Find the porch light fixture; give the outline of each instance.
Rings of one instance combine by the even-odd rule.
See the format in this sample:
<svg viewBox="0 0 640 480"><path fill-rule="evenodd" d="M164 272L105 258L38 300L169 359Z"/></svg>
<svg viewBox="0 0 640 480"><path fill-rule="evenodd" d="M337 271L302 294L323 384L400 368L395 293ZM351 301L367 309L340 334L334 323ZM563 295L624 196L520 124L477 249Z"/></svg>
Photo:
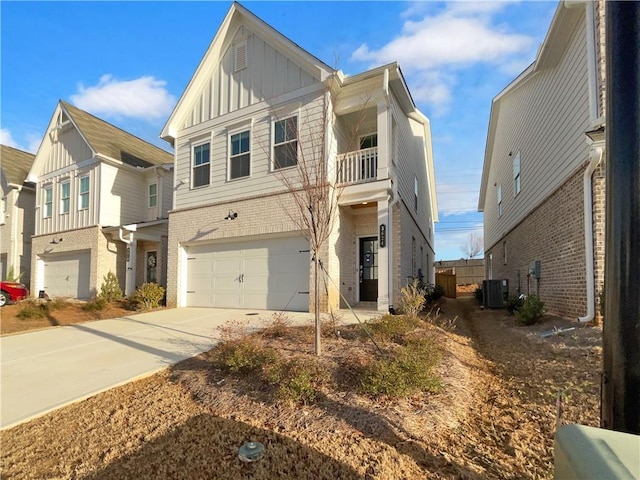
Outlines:
<svg viewBox="0 0 640 480"><path fill-rule="evenodd" d="M63 239L64 238L60 238L58 239L55 238L50 241L50 244L55 244L53 245L57 244L62 243Z"/></svg>
<svg viewBox="0 0 640 480"><path fill-rule="evenodd" d="M225 217L223 218L226 220L233 220L237 218L238 216L237 212L233 212L229 211L228 215Z"/></svg>

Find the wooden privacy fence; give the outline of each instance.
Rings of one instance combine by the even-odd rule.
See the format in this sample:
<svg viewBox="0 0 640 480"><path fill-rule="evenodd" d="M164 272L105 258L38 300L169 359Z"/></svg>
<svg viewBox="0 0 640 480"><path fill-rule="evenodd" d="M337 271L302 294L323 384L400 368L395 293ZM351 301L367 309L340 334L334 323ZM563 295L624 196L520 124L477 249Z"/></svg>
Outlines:
<svg viewBox="0 0 640 480"><path fill-rule="evenodd" d="M444 296L450 298L456 298L456 275L449 273L436 273L435 278L435 284L441 286L444 290Z"/></svg>

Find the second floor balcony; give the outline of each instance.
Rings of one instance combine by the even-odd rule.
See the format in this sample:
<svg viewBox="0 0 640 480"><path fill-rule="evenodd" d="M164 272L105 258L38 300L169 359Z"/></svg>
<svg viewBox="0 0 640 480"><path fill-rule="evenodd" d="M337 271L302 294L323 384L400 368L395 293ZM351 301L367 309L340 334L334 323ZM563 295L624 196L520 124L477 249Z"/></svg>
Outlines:
<svg viewBox="0 0 640 480"><path fill-rule="evenodd" d="M378 147L371 147L338 155L336 167L337 172L336 183L344 185L363 183L377 180L378 154Z"/></svg>

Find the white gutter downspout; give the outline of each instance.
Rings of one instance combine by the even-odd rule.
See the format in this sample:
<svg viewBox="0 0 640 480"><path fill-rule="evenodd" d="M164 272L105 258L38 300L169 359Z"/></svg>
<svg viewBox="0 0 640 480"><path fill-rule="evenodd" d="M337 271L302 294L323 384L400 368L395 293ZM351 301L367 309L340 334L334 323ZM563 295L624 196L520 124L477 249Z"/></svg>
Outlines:
<svg viewBox="0 0 640 480"><path fill-rule="evenodd" d="M592 176L602 159L603 151L601 147L596 147L591 149L589 156L590 162L584 174L584 224L586 268L587 309L586 315L578 319L580 323L584 323L592 321L595 317L594 266L593 227L593 205Z"/></svg>

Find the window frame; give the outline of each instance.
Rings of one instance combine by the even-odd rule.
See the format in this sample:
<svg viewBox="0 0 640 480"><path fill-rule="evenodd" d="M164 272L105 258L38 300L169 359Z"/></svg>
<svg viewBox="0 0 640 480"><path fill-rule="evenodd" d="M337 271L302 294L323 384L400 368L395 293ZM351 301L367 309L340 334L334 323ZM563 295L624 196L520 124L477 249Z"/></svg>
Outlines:
<svg viewBox="0 0 640 480"><path fill-rule="evenodd" d="M521 189L521 164L520 151L515 156L513 160L513 169L514 191L514 197L520 193Z"/></svg>
<svg viewBox="0 0 640 480"><path fill-rule="evenodd" d="M372 148L377 148L378 146L378 135L377 131L365 134L359 136L359 143L358 141L359 150L362 150ZM375 136L375 145L373 145L369 147L363 147L363 142L369 139L373 140L374 138Z"/></svg>
<svg viewBox="0 0 640 480"><path fill-rule="evenodd" d="M497 190L497 203L498 217L501 217L503 213L502 192L502 188L501 184L499 184Z"/></svg>
<svg viewBox="0 0 640 480"><path fill-rule="evenodd" d="M90 205L90 193L91 189L90 180L89 174L81 176L79 179L78 200L78 211L84 210L88 210ZM83 182L85 179L87 183L86 190L83 190Z"/></svg>
<svg viewBox="0 0 640 480"><path fill-rule="evenodd" d="M43 218L52 218L53 210L53 187L52 183L47 185L43 186Z"/></svg>
<svg viewBox="0 0 640 480"><path fill-rule="evenodd" d="M212 142L208 137L207 139L196 143L192 143L191 148L191 164L190 168L191 172L191 188L194 189L199 188L203 188L211 185L211 148ZM208 146L208 158L206 162L203 162L197 165L195 164L196 160L196 149L206 145ZM207 182L197 185L195 184L196 176L196 169L202 168L203 170L205 165L208 169Z"/></svg>
<svg viewBox="0 0 640 480"><path fill-rule="evenodd" d="M243 127L228 132L227 147L227 180L230 181L240 180L251 176L251 155L252 131L250 127ZM237 159L248 155L247 175L233 176L233 161ZM233 138L247 133L248 147L247 151L241 151L234 155L233 152ZM240 149L242 145L242 140L240 140Z"/></svg>
<svg viewBox="0 0 640 480"><path fill-rule="evenodd" d="M65 179L60 182L60 214L70 214L70 200L71 196L70 181L69 179ZM64 191L66 186L67 188L66 197Z"/></svg>
<svg viewBox="0 0 640 480"><path fill-rule="evenodd" d="M298 122L299 116L297 112L282 118L274 118L272 121L272 158L271 167L272 171L284 170L288 168L297 167L299 160L299 126ZM287 145L295 143L295 163L290 165L278 166L276 152L276 148ZM291 119L295 119L295 139L287 139L286 131L288 131L286 122L287 122ZM276 143L276 138L277 134L276 132L277 124L281 123L285 121L285 126L284 130L285 134L284 140L280 143Z"/></svg>
<svg viewBox="0 0 640 480"><path fill-rule="evenodd" d="M154 208L158 206L158 183L156 182L154 183L150 183L149 182L147 191L148 195L147 197L148 199L148 208ZM153 194L151 191L152 187L155 187L155 191ZM156 200L153 203L152 200Z"/></svg>
<svg viewBox="0 0 640 480"><path fill-rule="evenodd" d="M414 176L414 208L417 213L418 210L419 190L419 186L417 176Z"/></svg>

